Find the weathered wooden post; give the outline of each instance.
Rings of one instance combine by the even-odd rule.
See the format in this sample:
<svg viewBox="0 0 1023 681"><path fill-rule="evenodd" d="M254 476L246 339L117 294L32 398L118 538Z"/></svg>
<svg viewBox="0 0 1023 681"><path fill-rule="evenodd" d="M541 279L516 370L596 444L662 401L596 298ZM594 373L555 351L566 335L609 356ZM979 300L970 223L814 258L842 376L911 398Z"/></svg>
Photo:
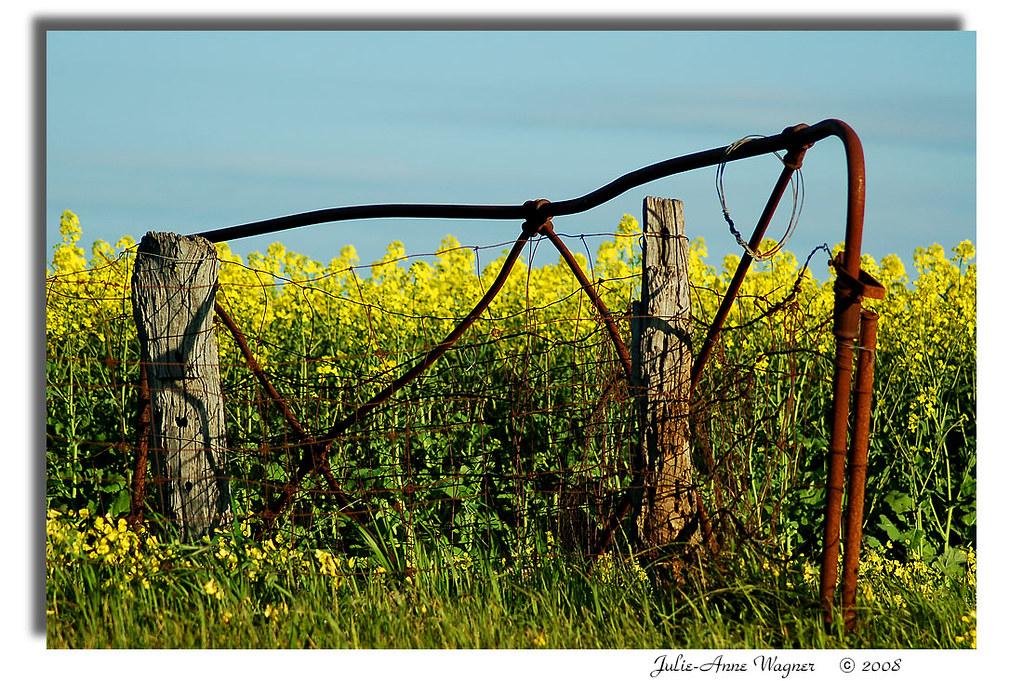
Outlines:
<svg viewBox="0 0 1023 681"><path fill-rule="evenodd" d="M150 452L161 512L174 519L185 539L204 535L228 516L229 492L226 475L226 439L217 347L213 322L218 263L213 245L207 239L152 231L143 237L137 252L131 284L133 312L139 336L142 362L147 374L151 405Z"/></svg>
<svg viewBox="0 0 1023 681"><path fill-rule="evenodd" d="M696 506L689 432L689 393L692 362L690 320L691 307L688 272L689 243L684 234L683 203L677 200L648 197L644 201L643 234L644 238L641 300L634 305L633 324L634 380L639 392L640 455L646 471L638 527L644 548L654 550L672 542L688 540L696 526Z"/></svg>

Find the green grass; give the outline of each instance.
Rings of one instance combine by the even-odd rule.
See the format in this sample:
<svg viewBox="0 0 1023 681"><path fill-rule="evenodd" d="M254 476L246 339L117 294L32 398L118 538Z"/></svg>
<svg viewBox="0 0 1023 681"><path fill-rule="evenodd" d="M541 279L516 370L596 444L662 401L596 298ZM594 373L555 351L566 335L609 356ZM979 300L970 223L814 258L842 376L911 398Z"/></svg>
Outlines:
<svg viewBox="0 0 1023 681"><path fill-rule="evenodd" d="M513 565L494 566L463 560L433 564L409 575L384 572L382 566L349 568L346 561L297 551L278 561L245 542L174 548L176 559L155 561L144 582L132 562L112 566L97 555L58 560L65 543L51 539L47 589L47 645L52 648L562 648L628 649L699 648L954 648L975 646L975 602L971 571L953 578L927 568L868 559L864 566L865 600L855 632L825 625L817 603L817 583L812 569L803 561L771 564L745 554L717 562L714 574L693 565L683 586L654 586L636 562L617 558L594 563L552 554L524 556Z"/></svg>

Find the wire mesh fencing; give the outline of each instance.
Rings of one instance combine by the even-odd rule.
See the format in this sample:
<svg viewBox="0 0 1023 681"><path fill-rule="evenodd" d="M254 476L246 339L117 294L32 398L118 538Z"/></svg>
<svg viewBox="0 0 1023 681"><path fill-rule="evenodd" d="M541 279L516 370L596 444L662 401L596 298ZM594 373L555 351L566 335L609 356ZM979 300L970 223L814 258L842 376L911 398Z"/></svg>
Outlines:
<svg viewBox="0 0 1023 681"><path fill-rule="evenodd" d="M544 238L532 235L512 263L504 285L470 328L433 365L345 428L337 428L436 348L493 284L513 242L466 246L448 239L435 254L407 255L397 243L377 262L361 266L350 248L325 265L275 245L244 260L220 245L216 328L227 440L224 472L230 491L230 517L240 522L273 520L277 537L356 551L386 550L390 558L408 567L423 550L438 549L499 557L521 555L530 545L556 543L565 550L594 554L622 496L635 492L636 401L601 317L565 263L533 265ZM782 255L751 273L696 391L689 415L698 491L718 536L791 545L811 541L823 496L820 453L826 446L829 372L830 295L789 255ZM130 283L135 247L100 248L89 263L56 260L47 279L47 467L50 504L120 515L130 511L132 475L139 455L139 346L131 311ZM639 295L641 234L635 221L626 218L615 232L562 235L627 340L630 305ZM732 259L713 269L698 241L690 253L693 343L699 344L726 286ZM145 502L154 509L161 480L147 465ZM311 443L326 442L323 466L304 463ZM613 539L625 548L638 529L630 516Z"/></svg>

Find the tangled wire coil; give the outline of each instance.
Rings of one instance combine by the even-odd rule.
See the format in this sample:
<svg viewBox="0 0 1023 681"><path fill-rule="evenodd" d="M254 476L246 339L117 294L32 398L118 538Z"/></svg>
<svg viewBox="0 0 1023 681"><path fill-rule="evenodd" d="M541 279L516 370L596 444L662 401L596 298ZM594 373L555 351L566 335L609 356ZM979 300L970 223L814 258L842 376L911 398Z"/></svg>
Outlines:
<svg viewBox="0 0 1023 681"><path fill-rule="evenodd" d="M728 209L725 196L724 177L725 167L731 154L748 141L765 137L762 135L748 135L730 144L717 167L715 183L724 218L728 225L731 233L737 242L750 257L758 261L770 259L782 251L793 233L798 222L802 209L804 194L802 173L800 168L796 168L789 183L792 189L793 209L786 231L780 240L772 247L766 250L761 250L752 248L737 229ZM784 157L777 152L772 152L779 160L785 163Z"/></svg>

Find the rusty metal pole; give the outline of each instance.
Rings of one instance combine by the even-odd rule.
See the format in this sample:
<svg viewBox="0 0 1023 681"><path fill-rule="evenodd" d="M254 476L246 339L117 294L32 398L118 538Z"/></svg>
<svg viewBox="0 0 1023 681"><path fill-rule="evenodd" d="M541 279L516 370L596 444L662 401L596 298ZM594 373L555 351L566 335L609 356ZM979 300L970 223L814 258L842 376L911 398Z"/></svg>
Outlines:
<svg viewBox="0 0 1023 681"><path fill-rule="evenodd" d="M301 439L305 448L311 447L311 437L291 410L287 403L272 384L267 374L260 366L252 352L243 333L228 312L219 302L214 302L215 312L228 329L242 353L248 367L267 394L276 405L295 435ZM369 516L369 509L355 500L342 490L325 458L321 457L319 461L314 461L314 470L318 471L325 479L334 499L341 508L341 513L361 524L360 516Z"/></svg>
<svg viewBox="0 0 1023 681"><path fill-rule="evenodd" d="M846 124L836 120L834 133L842 140L846 151L848 188L847 192L846 251L833 261L838 273L834 286L835 294L833 331L836 339L836 349L833 380L833 402L830 445L827 461L827 476L821 564L821 602L826 623L831 623L838 569L838 555L847 444L852 362L854 344L857 337L862 289L860 282L860 252L862 241L865 199L865 168L861 143L855 132Z"/></svg>
<svg viewBox="0 0 1023 681"><path fill-rule="evenodd" d="M863 513L869 440L877 331L878 315L871 311L862 311L860 319L860 337L854 397L853 432L848 465L848 495L846 515L846 531L842 581L842 607L846 627L851 629L855 620L855 604L861 543L863 528Z"/></svg>
<svg viewBox="0 0 1023 681"><path fill-rule="evenodd" d="M838 574L838 558L847 447L851 373L853 357L853 348L856 339L860 304L856 297L836 283L835 320L836 352L833 382L833 406L830 447L827 462L827 474L821 572L821 601L826 622L830 623Z"/></svg>
<svg viewBox="0 0 1023 681"><path fill-rule="evenodd" d="M748 271L753 261L752 255L746 250L740 261L719 306L700 351L694 360L690 375L689 398L691 402L695 401L697 387L712 350ZM764 237L780 201L794 174L801 166L805 155L811 144L806 144L789 149L783 159L784 166L765 205L757 224L747 244L748 249L755 251ZM712 527L701 496L697 494L698 513L703 533L710 544L714 544ZM703 452L706 466L713 476L716 466L712 453L708 450ZM724 506L719 487L715 487L716 500L719 507ZM785 129L787 133L806 129L805 123Z"/></svg>

